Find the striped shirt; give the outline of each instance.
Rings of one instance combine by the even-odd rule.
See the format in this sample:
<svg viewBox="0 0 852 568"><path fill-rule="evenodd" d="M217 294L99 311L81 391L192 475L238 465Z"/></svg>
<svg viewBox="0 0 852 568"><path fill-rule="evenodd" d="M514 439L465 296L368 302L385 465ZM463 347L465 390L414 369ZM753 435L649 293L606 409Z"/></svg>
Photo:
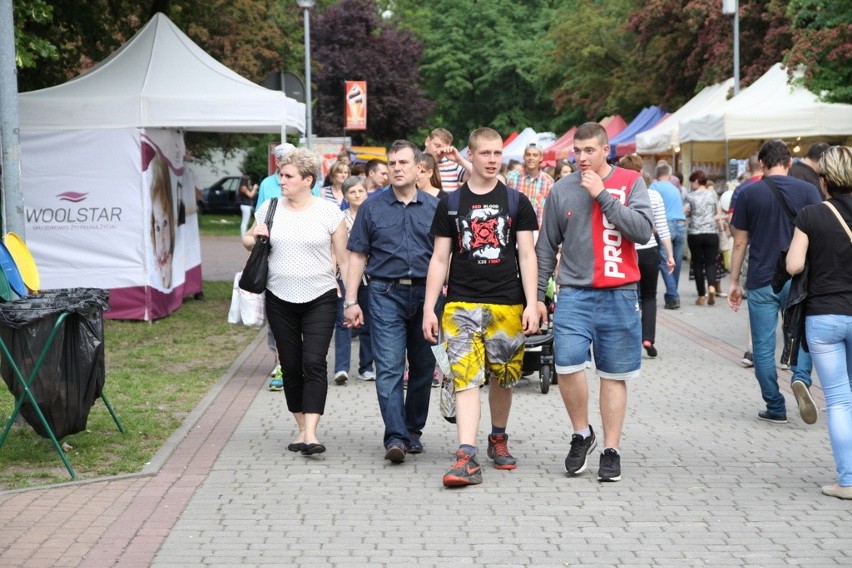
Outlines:
<svg viewBox="0 0 852 568"><path fill-rule="evenodd" d="M657 236L660 241L670 238L670 232L669 232L665 206L663 199L659 192L649 187L648 192L654 215L654 225ZM635 249L638 250L654 248L658 246L657 240L653 235L647 243L643 244L636 243Z"/></svg>
<svg viewBox="0 0 852 568"><path fill-rule="evenodd" d="M443 190L448 192L457 190L463 184L466 171L464 167L444 156L438 164L438 167Z"/></svg>

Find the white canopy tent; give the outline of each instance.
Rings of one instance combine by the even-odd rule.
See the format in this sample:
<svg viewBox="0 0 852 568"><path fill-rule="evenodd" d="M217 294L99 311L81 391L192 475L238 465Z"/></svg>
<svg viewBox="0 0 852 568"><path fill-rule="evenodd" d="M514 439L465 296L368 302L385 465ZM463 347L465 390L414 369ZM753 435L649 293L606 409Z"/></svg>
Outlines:
<svg viewBox="0 0 852 568"><path fill-rule="evenodd" d="M821 102L816 95L801 85L791 84L786 70L778 62L751 85L720 106L681 122L680 141L684 152L689 152L693 160L721 160L729 157L744 158L757 149L763 141L774 139L785 139L798 142L803 147L812 141L821 140L841 142L852 136L852 105Z"/></svg>
<svg viewBox="0 0 852 568"><path fill-rule="evenodd" d="M725 102L733 85L733 77L724 82L706 87L666 119L654 127L636 136L636 152L643 155L664 154L672 154L679 145L680 133L680 126L683 122L719 106Z"/></svg>
<svg viewBox="0 0 852 568"><path fill-rule="evenodd" d="M163 317L179 307L184 297L201 291L201 260L195 200L196 181L191 169L185 166L184 130L258 133L303 132L306 107L278 92L255 85L210 57L163 15L158 14L119 49L88 72L64 84L19 95L23 192L27 241L38 266L43 288L94 287L111 289L109 317L148 320Z"/></svg>
<svg viewBox="0 0 852 568"><path fill-rule="evenodd" d="M502 162L507 163L513 159L523 163L523 155L526 148L529 144L539 144L539 135L531 127L526 127L518 134L519 135L503 149Z"/></svg>
<svg viewBox="0 0 852 568"><path fill-rule="evenodd" d="M305 106L277 91L266 89L242 77L207 54L187 36L165 15L158 13L124 45L89 71L61 85L19 95L20 123L25 130L61 130L117 128L177 128L194 131L258 133L279 133L284 125L291 134L303 133L305 125Z"/></svg>

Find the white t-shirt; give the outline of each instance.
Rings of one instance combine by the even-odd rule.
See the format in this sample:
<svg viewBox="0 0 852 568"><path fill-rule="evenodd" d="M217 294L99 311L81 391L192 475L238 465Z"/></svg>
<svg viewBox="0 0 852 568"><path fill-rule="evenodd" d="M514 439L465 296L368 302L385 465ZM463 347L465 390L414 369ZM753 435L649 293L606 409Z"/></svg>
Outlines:
<svg viewBox="0 0 852 568"><path fill-rule="evenodd" d="M269 272L267 287L275 296L287 302L304 303L313 300L337 287L332 257L332 235L339 226L344 216L337 205L329 201L316 198L308 208L297 212L289 210L279 201L273 218L270 241ZM261 223L265 222L266 214L270 201L266 201L256 212L256 220Z"/></svg>

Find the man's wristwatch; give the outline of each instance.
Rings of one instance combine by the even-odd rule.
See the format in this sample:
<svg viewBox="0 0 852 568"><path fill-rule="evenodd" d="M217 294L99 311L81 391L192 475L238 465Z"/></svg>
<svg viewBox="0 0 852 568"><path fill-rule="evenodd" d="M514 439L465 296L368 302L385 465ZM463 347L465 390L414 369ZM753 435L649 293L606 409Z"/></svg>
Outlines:
<svg viewBox="0 0 852 568"><path fill-rule="evenodd" d="M351 301L345 300L343 303L343 308L344 310L352 306L358 305L358 301L356 300Z"/></svg>

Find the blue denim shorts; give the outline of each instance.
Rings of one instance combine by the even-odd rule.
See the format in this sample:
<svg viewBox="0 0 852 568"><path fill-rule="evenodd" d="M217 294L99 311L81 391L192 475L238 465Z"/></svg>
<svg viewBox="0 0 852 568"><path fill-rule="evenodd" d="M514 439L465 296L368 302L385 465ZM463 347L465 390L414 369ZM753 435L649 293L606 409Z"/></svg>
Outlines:
<svg viewBox="0 0 852 568"><path fill-rule="evenodd" d="M586 368L593 352L597 374L603 379L624 380L638 377L641 363L641 320L637 290L621 289L591 289L563 287L559 292L553 319L554 327L554 349L556 372L560 374L574 373Z"/></svg>

